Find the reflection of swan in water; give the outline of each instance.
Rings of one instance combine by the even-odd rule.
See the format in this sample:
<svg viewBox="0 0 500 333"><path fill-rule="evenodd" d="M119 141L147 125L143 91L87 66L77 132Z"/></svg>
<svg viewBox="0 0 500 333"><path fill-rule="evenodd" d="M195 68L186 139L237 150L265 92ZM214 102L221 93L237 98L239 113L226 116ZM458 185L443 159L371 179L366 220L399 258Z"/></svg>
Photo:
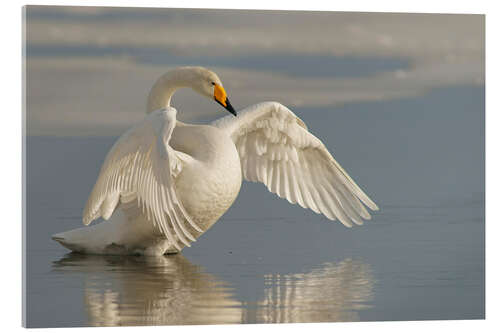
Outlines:
<svg viewBox="0 0 500 333"><path fill-rule="evenodd" d="M85 272L85 306L88 312L90 326L144 325L207 324L348 321L359 321L358 311L366 307L372 296L373 281L369 265L360 261L347 259L338 263L328 263L307 273L293 274L272 274L264 275L265 283L264 294L260 301L253 303L237 301L229 285L210 274L204 273L202 268L191 263L181 255L149 258L145 257L95 256L72 254L55 263L55 269L61 272ZM261 289L254 292L261 294Z"/></svg>
<svg viewBox="0 0 500 333"><path fill-rule="evenodd" d="M265 294L264 298L253 311L247 311L245 321L264 323L315 322L360 321L358 311L370 307L366 304L373 298L373 281L370 266L364 262L347 259L338 263L326 263L321 268L315 269L307 273L293 274L271 274L265 275Z"/></svg>
<svg viewBox="0 0 500 333"><path fill-rule="evenodd" d="M213 324L226 323L241 323L241 312L240 303L232 299L230 289L211 275L203 272L200 267L191 263L181 255L156 257L96 256L76 254L72 253L56 263L56 270L85 272L85 306L88 312L90 324L94 326L143 325Z"/></svg>

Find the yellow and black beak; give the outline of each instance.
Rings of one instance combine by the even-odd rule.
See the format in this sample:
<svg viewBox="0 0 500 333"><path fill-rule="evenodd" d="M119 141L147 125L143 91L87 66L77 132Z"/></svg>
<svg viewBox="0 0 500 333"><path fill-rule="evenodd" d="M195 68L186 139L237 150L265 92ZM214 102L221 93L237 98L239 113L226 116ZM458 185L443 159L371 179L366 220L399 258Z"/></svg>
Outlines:
<svg viewBox="0 0 500 333"><path fill-rule="evenodd" d="M235 116L237 116L236 112L230 103L226 93L224 89L221 85L215 84L214 85L214 100L221 105L228 111Z"/></svg>

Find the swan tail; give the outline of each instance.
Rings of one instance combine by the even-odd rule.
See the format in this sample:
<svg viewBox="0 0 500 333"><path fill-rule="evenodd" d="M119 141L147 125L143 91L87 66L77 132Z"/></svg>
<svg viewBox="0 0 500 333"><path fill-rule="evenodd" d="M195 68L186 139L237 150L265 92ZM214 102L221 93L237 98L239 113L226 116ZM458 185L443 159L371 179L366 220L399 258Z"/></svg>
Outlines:
<svg viewBox="0 0 500 333"><path fill-rule="evenodd" d="M90 228L79 228L68 231L58 233L51 236L51 238L59 243L63 246L75 252L85 253L89 253L90 249L88 245L87 239L89 232L88 232Z"/></svg>
<svg viewBox="0 0 500 333"><path fill-rule="evenodd" d="M95 225L75 229L59 233L53 235L52 239L72 251L81 253L92 254L117 255L133 255L160 256L166 253L173 253L179 251L173 249L172 244L162 237L154 236L153 226L142 221L130 221L125 215L123 211L119 209L113 215L109 221L104 221Z"/></svg>
<svg viewBox="0 0 500 333"><path fill-rule="evenodd" d="M70 250L76 252L90 254L125 254L125 248L111 238L105 240L102 236L103 229L110 229L108 228L103 228L106 222L93 226L79 228L55 234L51 238Z"/></svg>

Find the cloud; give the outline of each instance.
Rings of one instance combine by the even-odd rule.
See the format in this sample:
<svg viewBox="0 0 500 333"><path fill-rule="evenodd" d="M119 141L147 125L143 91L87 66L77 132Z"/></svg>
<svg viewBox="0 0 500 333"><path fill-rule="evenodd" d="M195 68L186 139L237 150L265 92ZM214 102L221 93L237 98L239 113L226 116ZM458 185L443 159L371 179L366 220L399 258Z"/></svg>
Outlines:
<svg viewBox="0 0 500 333"><path fill-rule="evenodd" d="M28 52L33 45L46 50L43 55L27 53L27 129L29 135L118 135L144 116L147 92L158 76L176 64L169 64L169 56L164 62L142 61L130 56L128 50L154 48L173 54L180 59L192 57L217 59L213 68L222 79L233 104L237 109L266 100L276 100L292 108L311 107L331 108L346 103L391 99L417 95L435 87L460 84L484 84L484 15L466 15L392 14L230 11L214 10L100 9L82 11L69 7L29 7L27 26ZM293 71L273 70L263 65L237 66L233 61L238 57L262 57L259 61L265 62L267 57L282 57L286 62L287 54L296 58L333 57L374 57L407 59L410 65L352 77L319 74L323 63L319 61L311 75L291 75ZM173 103L182 121L201 122L224 114L219 106L188 90L181 90L174 96ZM92 53L94 48L105 48L113 53ZM77 52L63 54L69 46L78 46ZM86 54L79 54L79 50L91 50Z"/></svg>
<svg viewBox="0 0 500 333"><path fill-rule="evenodd" d="M102 8L86 9L83 16L80 7L35 7L28 7L28 43L59 43L67 45L148 46L161 46L181 54L217 55L282 51L295 52L303 54L355 54L411 57L419 62L438 57L475 58L484 54L484 15L413 14L317 12L214 10Z"/></svg>

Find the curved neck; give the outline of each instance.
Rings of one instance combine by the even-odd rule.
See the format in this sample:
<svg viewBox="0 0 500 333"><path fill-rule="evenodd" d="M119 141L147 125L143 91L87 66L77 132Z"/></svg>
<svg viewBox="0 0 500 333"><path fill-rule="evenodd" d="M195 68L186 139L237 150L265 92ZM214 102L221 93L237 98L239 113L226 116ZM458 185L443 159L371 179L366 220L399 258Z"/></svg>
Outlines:
<svg viewBox="0 0 500 333"><path fill-rule="evenodd" d="M148 97L147 106L147 113L170 106L171 99L176 90L183 87L189 87L191 86L188 73L190 69L186 68L178 68L164 74L156 81L151 90Z"/></svg>

